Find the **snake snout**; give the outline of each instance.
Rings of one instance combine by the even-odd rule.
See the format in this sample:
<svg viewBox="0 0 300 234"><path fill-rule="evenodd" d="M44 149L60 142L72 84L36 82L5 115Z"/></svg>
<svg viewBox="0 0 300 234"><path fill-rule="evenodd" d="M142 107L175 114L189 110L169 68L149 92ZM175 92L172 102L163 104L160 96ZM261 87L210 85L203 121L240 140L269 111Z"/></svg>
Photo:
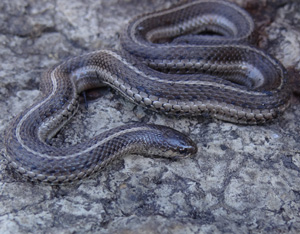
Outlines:
<svg viewBox="0 0 300 234"><path fill-rule="evenodd" d="M174 138L170 138L169 140L169 144L170 144L174 147L176 154L176 156L183 157L188 157L196 154L198 150L197 145L187 136L181 133L180 134L176 134Z"/></svg>
<svg viewBox="0 0 300 234"><path fill-rule="evenodd" d="M184 134L174 129L163 126L160 126L163 134L162 133L163 140L160 142L163 142L163 148L165 148L168 155L165 156L172 157L186 157L191 156L197 153L198 149L196 144L190 138Z"/></svg>

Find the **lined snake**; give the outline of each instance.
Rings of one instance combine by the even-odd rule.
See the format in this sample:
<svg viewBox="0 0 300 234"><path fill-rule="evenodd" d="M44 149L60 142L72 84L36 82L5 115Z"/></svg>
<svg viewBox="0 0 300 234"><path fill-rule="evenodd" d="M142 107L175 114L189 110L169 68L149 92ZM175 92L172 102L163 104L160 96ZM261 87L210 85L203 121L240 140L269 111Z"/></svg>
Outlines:
<svg viewBox="0 0 300 234"><path fill-rule="evenodd" d="M55 183L69 182L89 175L106 165L112 160L126 154L135 154L158 155L164 157L185 157L197 153L197 146L188 137L168 127L143 124L132 124L112 129L79 144L67 147L54 147L47 143L67 122L75 113L78 108L78 96L84 91L92 88L108 85L115 89L132 102L156 111L178 115L197 115L206 114L218 119L243 124L254 124L263 123L276 117L288 107L290 98L288 87L288 80L285 69L278 61L257 48L249 44L254 38L254 23L248 13L233 3L217 0L199 0L177 5L171 8L142 15L133 19L121 35L122 50L118 52L107 50L101 50L67 60L46 72L40 83L40 94L33 104L16 117L6 130L4 142L6 150L5 154L12 168L30 179Z"/></svg>

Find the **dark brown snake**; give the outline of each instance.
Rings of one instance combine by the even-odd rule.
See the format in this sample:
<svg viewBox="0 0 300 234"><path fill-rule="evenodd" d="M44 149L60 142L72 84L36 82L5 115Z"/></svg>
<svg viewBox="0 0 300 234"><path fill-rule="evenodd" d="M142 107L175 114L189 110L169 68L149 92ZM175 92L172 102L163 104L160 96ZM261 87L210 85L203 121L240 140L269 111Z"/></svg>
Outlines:
<svg viewBox="0 0 300 234"><path fill-rule="evenodd" d="M253 39L254 23L248 13L234 4L216 0L193 1L164 10L142 15L132 20L121 37L122 52L101 50L71 59L49 70L42 78L40 85L40 95L32 105L15 118L6 131L5 136L5 154L12 167L29 179L56 183L67 182L82 178L93 173L117 157L130 153L157 155L164 157L179 157L192 155L197 152L197 147L188 137L172 129L157 125L135 124L123 126L110 130L77 145L58 148L45 143L58 132L75 113L78 107L78 98L80 93L88 89L105 85L109 85L134 103L165 113L184 115L195 115L208 114L215 118L236 123L249 124L263 123L276 117L288 107L290 98L286 72L283 66L275 59L248 43Z"/></svg>

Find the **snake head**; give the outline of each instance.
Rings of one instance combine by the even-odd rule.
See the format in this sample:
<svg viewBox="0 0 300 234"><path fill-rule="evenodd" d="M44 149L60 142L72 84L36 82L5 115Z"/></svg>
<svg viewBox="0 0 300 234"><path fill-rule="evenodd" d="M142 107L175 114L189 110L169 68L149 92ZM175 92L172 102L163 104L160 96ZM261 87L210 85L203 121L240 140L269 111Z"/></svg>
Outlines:
<svg viewBox="0 0 300 234"><path fill-rule="evenodd" d="M176 158L188 157L193 155L197 153L197 146L189 137L178 131L174 129L165 126L157 125L151 125L156 130L155 137L151 138L154 140L149 148L147 154L156 155L161 157Z"/></svg>

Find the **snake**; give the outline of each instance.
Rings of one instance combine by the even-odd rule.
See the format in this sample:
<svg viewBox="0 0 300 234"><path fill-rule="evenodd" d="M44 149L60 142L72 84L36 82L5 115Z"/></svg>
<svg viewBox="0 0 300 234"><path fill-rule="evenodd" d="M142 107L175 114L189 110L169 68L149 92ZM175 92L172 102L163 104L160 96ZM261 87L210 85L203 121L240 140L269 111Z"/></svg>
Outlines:
<svg viewBox="0 0 300 234"><path fill-rule="evenodd" d="M100 170L113 160L128 154L135 154L173 158L183 158L195 155L198 151L197 146L187 135L166 126L142 123L133 123L108 130L94 137L74 145L58 147L49 144L49 140L57 134L75 114L79 107L79 98L82 93L90 89L105 86L109 86L133 103L163 114L179 116L197 116L202 115L237 124L262 124L272 120L284 112L290 103L289 79L286 70L279 61L259 48L255 45L256 35L253 19L246 10L233 3L220 0L198 0L194 1L186 1L165 9L143 14L132 19L120 35L121 50L116 51L103 49L68 59L45 72L40 81L40 93L31 106L27 108L14 118L7 128L4 135L5 155L11 168L30 180L46 182L53 184L71 182L88 176Z"/></svg>

